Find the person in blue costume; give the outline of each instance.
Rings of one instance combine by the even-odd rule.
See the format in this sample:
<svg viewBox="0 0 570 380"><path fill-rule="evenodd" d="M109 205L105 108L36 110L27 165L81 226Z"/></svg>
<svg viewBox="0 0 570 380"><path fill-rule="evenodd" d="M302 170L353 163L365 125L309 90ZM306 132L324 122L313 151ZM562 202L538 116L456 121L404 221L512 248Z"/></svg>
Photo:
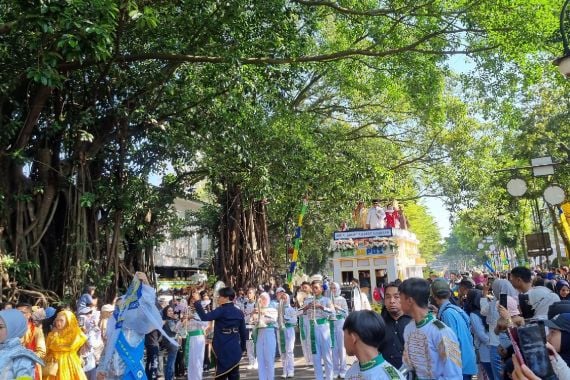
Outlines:
<svg viewBox="0 0 570 380"><path fill-rule="evenodd" d="M460 308L450 302L451 292L445 279L439 278L432 281L431 288L432 297L438 309L438 313L437 317L448 326L452 329L458 339L461 354L462 370L464 380L471 380L473 376L477 374L477 363L473 338L471 331L471 322L469 316Z"/></svg>
<svg viewBox="0 0 570 380"><path fill-rule="evenodd" d="M216 358L217 365L216 370L215 379L222 379L235 380L239 379L239 364L243 353L246 349L247 334L243 312L232 303L235 297L235 292L232 288L226 287L219 290L219 297L218 302L220 306L208 313L205 312L200 302L200 298L193 294L192 298L196 312L202 321L215 321L212 345Z"/></svg>

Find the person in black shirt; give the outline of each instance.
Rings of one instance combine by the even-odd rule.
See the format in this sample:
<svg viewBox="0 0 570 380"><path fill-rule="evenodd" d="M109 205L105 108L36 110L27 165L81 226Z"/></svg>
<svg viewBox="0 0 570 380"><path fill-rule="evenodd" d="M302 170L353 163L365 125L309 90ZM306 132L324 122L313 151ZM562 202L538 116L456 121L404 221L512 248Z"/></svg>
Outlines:
<svg viewBox="0 0 570 380"><path fill-rule="evenodd" d="M403 314L400 303L400 296L398 286L394 283L390 283L385 288L384 306L382 310L381 315L385 322L386 326L386 331L383 343L380 345L379 349L385 359L396 368L402 367L402 357L404 349L404 338L403 333L406 326L412 319L410 316Z"/></svg>

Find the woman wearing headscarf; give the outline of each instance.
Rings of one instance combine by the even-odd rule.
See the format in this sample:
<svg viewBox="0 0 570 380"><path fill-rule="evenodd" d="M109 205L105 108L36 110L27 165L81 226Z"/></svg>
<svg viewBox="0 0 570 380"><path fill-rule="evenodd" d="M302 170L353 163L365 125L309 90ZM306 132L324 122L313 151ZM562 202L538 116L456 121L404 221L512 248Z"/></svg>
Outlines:
<svg viewBox="0 0 570 380"><path fill-rule="evenodd" d="M560 297L555 293L549 289L542 286L538 286L531 289L528 293L528 301L534 312L534 317L541 319L547 319L549 306L554 303L560 301Z"/></svg>
<svg viewBox="0 0 570 380"><path fill-rule="evenodd" d="M480 312L482 316L486 317L486 321L488 325L490 362L491 364L494 379L500 379L503 368L503 363L498 348L500 344L499 336L494 332L500 317L497 306L500 294L505 294L518 300L518 292L507 279L498 279L493 282L492 287L493 298L488 298L489 287L485 286L482 291L482 296L480 302Z"/></svg>
<svg viewBox="0 0 570 380"><path fill-rule="evenodd" d="M290 298L283 287L275 289L278 302L278 327L277 325L278 331L277 335L278 339L278 345L281 357L283 370L283 377L288 378L294 378L294 357L295 335L295 327L297 324L297 313L290 303Z"/></svg>
<svg viewBox="0 0 570 380"><path fill-rule="evenodd" d="M68 310L63 310L57 314L52 331L48 335L46 340L47 352L45 360L48 366L43 373L44 379L51 380L66 380L70 379L79 380L85 380L87 379L83 371L81 360L77 352L87 340L87 337L80 328L74 313ZM57 371L54 370L55 373L49 373L50 363L57 363Z"/></svg>
<svg viewBox="0 0 570 380"><path fill-rule="evenodd" d="M329 322L331 325L331 339L333 343L332 355L333 365L333 373L334 378L341 377L343 379L347 371L346 358L346 352L344 346L344 336L343 327L345 319L348 314L348 305L346 299L341 294L341 290L340 285L336 282L332 282L330 286L331 292L331 299L336 312Z"/></svg>
<svg viewBox="0 0 570 380"><path fill-rule="evenodd" d="M0 310L0 379L4 380L21 379L27 378L31 379L34 377L36 364L44 365L42 360L36 356L33 352L23 347L21 343L21 339L27 331L27 322L25 317L20 311L13 309Z"/></svg>
<svg viewBox="0 0 570 380"><path fill-rule="evenodd" d="M555 289L556 293L560 296L560 300L570 300L570 284L565 280L560 279L557 283L556 282Z"/></svg>
<svg viewBox="0 0 570 380"><path fill-rule="evenodd" d="M480 302L482 294L480 290L476 289L472 289L467 292L465 306L465 310L469 316L471 324L470 328L474 338L474 345L477 350L479 365L479 375L481 379L482 372L485 372L490 380L494 379L490 361L489 341L490 341L486 325L486 322L481 314Z"/></svg>
<svg viewBox="0 0 570 380"><path fill-rule="evenodd" d="M272 380L275 376L275 361L276 339L275 329L277 325L278 311L270 305L271 298L268 292L264 292L260 294L258 304L259 308L254 316L256 322L256 326L254 332L254 341L258 362L258 374L260 380Z"/></svg>
<svg viewBox="0 0 570 380"><path fill-rule="evenodd" d="M202 380L203 376L203 371L205 351L205 340L206 329L208 329L210 322L203 322L193 308L194 307L189 307L190 314L188 314L186 319L183 319L183 327L187 332L185 343L185 353L187 365L187 380ZM196 289L193 293L198 292Z"/></svg>

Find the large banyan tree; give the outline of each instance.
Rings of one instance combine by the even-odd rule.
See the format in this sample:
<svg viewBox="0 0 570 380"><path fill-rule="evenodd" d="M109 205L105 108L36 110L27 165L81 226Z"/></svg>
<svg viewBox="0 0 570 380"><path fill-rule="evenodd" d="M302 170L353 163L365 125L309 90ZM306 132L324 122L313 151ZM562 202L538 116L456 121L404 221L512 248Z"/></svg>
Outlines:
<svg viewBox="0 0 570 380"><path fill-rule="evenodd" d="M282 233L283 220L269 221L266 197L280 219L293 214L299 199L310 193L328 204L329 212L342 202L339 193L352 198L376 192L374 181L385 179L406 166L431 162L430 150L442 135L445 116L443 76L446 72L446 57L451 54L471 54L492 65L506 58L521 58L541 44L556 19L553 5L526 1L340 1L268 0L152 2L128 0L7 1L0 4L0 286L19 284L32 288L50 289L60 295L75 295L85 282L96 282L111 297L134 270L151 271L153 249L163 238L170 216L168 207L176 196L189 197L198 181L206 179L213 198L220 206L217 221L216 274L228 283L244 285L263 280L272 272L271 227ZM368 138L375 146L357 150L353 145ZM160 186L151 186L148 179L157 173L163 176ZM368 154L371 149L381 151L383 163ZM395 164L386 166L388 156Z"/></svg>

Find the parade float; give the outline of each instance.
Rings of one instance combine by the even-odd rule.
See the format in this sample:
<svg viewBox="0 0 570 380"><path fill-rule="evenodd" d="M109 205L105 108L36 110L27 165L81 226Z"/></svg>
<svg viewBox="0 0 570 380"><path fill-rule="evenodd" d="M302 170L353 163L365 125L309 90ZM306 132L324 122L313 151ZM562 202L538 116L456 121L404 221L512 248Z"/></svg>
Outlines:
<svg viewBox="0 0 570 380"><path fill-rule="evenodd" d="M343 286L349 286L352 279L358 279L362 288L371 290L379 288L383 285L398 279L403 279L411 277L423 277L422 271L426 264L419 254L419 241L413 233L405 229L395 228L381 228L377 229L358 229L334 232L330 245L333 279Z"/></svg>

